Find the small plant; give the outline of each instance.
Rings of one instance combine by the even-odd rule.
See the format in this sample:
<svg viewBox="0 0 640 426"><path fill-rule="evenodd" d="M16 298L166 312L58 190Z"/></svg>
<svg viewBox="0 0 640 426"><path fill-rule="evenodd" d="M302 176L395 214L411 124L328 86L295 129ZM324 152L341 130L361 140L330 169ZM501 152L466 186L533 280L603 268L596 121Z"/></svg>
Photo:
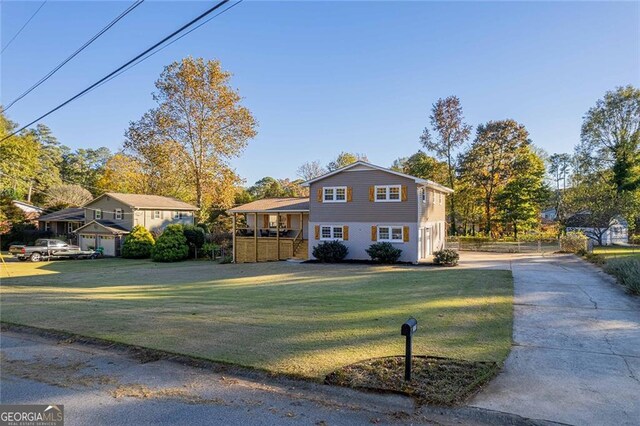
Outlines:
<svg viewBox="0 0 640 426"><path fill-rule="evenodd" d="M616 277L619 283L623 285L630 294L640 295L640 260L636 259L611 259L605 264L604 271Z"/></svg>
<svg viewBox="0 0 640 426"><path fill-rule="evenodd" d="M581 250L587 250L587 242L588 238L584 234L580 232L568 232L560 237L560 251L564 253L577 253Z"/></svg>
<svg viewBox="0 0 640 426"><path fill-rule="evenodd" d="M640 235L633 235L629 237L629 242L632 244L636 245L640 245Z"/></svg>
<svg viewBox="0 0 640 426"><path fill-rule="evenodd" d="M223 264L228 264L232 263L233 259L232 256L228 255L226 255L221 259L220 263Z"/></svg>
<svg viewBox="0 0 640 426"><path fill-rule="evenodd" d="M390 242L379 242L371 245L366 251L373 261L385 264L391 264L396 263L402 254L402 250L393 246Z"/></svg>
<svg viewBox="0 0 640 426"><path fill-rule="evenodd" d="M187 243L187 239L184 235L182 225L168 225L161 235L160 235L152 249L151 254L153 260L159 262L173 262L183 260L187 258L189 254L189 247Z"/></svg>
<svg viewBox="0 0 640 426"><path fill-rule="evenodd" d="M434 252L434 263L439 265L450 266L454 266L458 264L459 260L459 255L456 251L449 249L444 249L439 251Z"/></svg>
<svg viewBox="0 0 640 426"><path fill-rule="evenodd" d="M344 260L348 253L348 249L342 242L338 241L325 241L314 247L312 251L312 255L321 262L331 263L335 263Z"/></svg>
<svg viewBox="0 0 640 426"><path fill-rule="evenodd" d="M588 252L587 251L586 249L582 248L575 253L575 254L582 257L586 256Z"/></svg>
<svg viewBox="0 0 640 426"><path fill-rule="evenodd" d="M147 229L140 225L135 225L130 234L126 236L122 249L122 258L128 258L141 259L150 257L152 248L155 243L155 241L152 235Z"/></svg>

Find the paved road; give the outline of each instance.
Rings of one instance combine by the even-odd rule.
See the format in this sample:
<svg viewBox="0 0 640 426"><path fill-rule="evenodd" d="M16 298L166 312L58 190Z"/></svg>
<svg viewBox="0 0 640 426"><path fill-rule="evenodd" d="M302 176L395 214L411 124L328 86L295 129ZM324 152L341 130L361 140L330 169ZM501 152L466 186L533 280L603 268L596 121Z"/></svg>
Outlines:
<svg viewBox="0 0 640 426"><path fill-rule="evenodd" d="M513 256L508 262L501 256L463 255L468 266L495 268L511 266L514 276L515 305L514 310L514 346L502 372L488 387L471 402L472 406L517 414L521 416L579 425L640 425L640 299L626 294L611 278L592 266L572 256Z"/></svg>

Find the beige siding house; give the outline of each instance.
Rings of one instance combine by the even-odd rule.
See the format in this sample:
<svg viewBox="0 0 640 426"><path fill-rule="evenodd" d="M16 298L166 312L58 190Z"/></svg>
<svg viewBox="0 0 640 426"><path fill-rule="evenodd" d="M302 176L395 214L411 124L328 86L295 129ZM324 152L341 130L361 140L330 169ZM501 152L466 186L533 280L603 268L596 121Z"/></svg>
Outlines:
<svg viewBox="0 0 640 426"><path fill-rule="evenodd" d="M78 244L84 249L88 249L102 247L105 256L119 256L124 237L135 225L140 225L153 232L160 232L167 226L171 224L193 224L197 208L187 203L167 197L151 195L114 193L105 193L83 206L84 212L84 225L75 231L78 236Z"/></svg>
<svg viewBox="0 0 640 426"><path fill-rule="evenodd" d="M293 257L313 259L312 252L314 247L323 241L340 240L349 248L348 259L368 259L367 248L375 242L389 242L402 250L401 261L417 263L429 259L434 251L444 248L446 227L445 208L446 195L452 193L451 189L428 180L418 178L360 161L304 183L310 190L311 197L303 202L297 199L302 225L300 233L307 246L305 253L293 253ZM253 202L230 210L234 215L235 230L234 253L236 262L246 262L282 259L283 255L274 256L268 248L279 246L266 244L275 234L264 232L263 228L289 229L276 220L279 216L274 216L274 222L264 217L278 213L264 206L276 206L282 199L272 199ZM238 214L243 214L243 228L238 227ZM251 241L244 239L246 230L251 232Z"/></svg>

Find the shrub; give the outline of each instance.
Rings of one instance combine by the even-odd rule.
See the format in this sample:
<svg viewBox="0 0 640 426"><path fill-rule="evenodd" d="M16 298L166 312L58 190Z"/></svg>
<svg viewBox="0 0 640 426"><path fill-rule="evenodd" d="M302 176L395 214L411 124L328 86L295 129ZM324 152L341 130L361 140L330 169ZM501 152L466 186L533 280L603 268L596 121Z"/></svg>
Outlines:
<svg viewBox="0 0 640 426"><path fill-rule="evenodd" d="M220 246L218 244L206 242L202 247L202 252L204 256L209 258L213 258L215 257L215 253L219 251L220 250Z"/></svg>
<svg viewBox="0 0 640 426"><path fill-rule="evenodd" d="M373 261L381 263L388 264L396 263L402 254L402 250L393 246L390 242L379 242L371 245L366 251Z"/></svg>
<svg viewBox="0 0 640 426"><path fill-rule="evenodd" d="M588 238L584 234L580 232L568 232L560 237L560 251L566 253L577 253L581 250L587 250L587 242Z"/></svg>
<svg viewBox="0 0 640 426"><path fill-rule="evenodd" d="M147 229L140 225L135 225L130 234L126 236L122 250L122 257L127 258L141 259L150 257L152 248L155 243L155 241L152 235Z"/></svg>
<svg viewBox="0 0 640 426"><path fill-rule="evenodd" d="M589 261L589 262L599 266L603 266L606 262L606 257L600 254L590 253L586 253L584 257L585 257L585 260Z"/></svg>
<svg viewBox="0 0 640 426"><path fill-rule="evenodd" d="M459 259L459 255L456 251L449 249L445 249L438 251L434 252L434 263L439 265L454 266L458 264Z"/></svg>
<svg viewBox="0 0 640 426"><path fill-rule="evenodd" d="M312 251L312 255L317 259L322 262L333 263L342 261L346 257L348 253L348 249L342 242L338 241L325 241L314 247Z"/></svg>
<svg viewBox="0 0 640 426"><path fill-rule="evenodd" d="M640 245L640 235L633 235L629 237L629 242L632 244L636 245Z"/></svg>
<svg viewBox="0 0 640 426"><path fill-rule="evenodd" d="M633 294L640 295L640 259L611 259L605 264L604 271L616 277L619 283L626 287L627 291Z"/></svg>
<svg viewBox="0 0 640 426"><path fill-rule="evenodd" d="M205 242L205 234L204 230L200 227L192 225L183 225L183 233L187 240L189 248L189 256L192 257L195 255L196 249L200 250Z"/></svg>
<svg viewBox="0 0 640 426"><path fill-rule="evenodd" d="M205 223L199 223L195 225L195 226L202 229L205 234L208 234L210 231L209 226Z"/></svg>
<svg viewBox="0 0 640 426"><path fill-rule="evenodd" d="M184 235L182 225L168 225L161 235L160 235L152 249L151 254L153 260L159 262L173 262L183 260L187 258L189 253L189 247L187 243L187 239Z"/></svg>

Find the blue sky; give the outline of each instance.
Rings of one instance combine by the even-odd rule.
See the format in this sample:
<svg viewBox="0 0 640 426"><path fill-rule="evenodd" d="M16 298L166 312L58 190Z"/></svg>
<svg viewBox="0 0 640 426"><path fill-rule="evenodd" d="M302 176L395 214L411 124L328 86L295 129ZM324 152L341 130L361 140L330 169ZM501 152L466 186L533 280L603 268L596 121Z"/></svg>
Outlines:
<svg viewBox="0 0 640 426"><path fill-rule="evenodd" d="M454 94L461 98L467 122L474 125L494 119L512 118L526 125L535 144L550 152L570 152L578 140L582 116L605 92L625 83L640 86L640 3L544 2L257 2L248 0L114 80L43 120L61 141L72 148L106 146L115 151L120 147L129 121L136 120L154 104L151 98L154 83L165 65L188 55L219 60L234 76L232 81L259 122L258 135L232 164L249 185L264 176L295 177L295 170L304 161L319 160L325 164L342 151L365 153L376 165L389 166L395 158L412 154L420 148L418 138L427 122L431 105L439 98ZM8 111L10 119L24 124L81 90L207 8L213 2L146 2L38 89ZM5 104L27 88L128 6L125 2L49 1L1 57L1 101ZM2 1L1 33L2 47L41 3Z"/></svg>

